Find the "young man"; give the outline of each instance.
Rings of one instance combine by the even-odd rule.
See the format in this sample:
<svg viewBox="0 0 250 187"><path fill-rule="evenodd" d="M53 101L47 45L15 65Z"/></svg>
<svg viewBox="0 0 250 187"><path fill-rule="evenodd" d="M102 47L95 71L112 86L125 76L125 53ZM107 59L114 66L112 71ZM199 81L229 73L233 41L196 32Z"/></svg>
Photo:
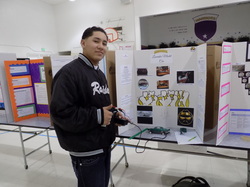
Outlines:
<svg viewBox="0 0 250 187"><path fill-rule="evenodd" d="M105 56L107 49L107 44L108 38L106 33L102 28L96 27L92 27L85 30L82 36L81 45L83 49L83 53L77 58L60 69L53 79L52 88L52 93L50 107L50 113L59 142L62 148L68 151L71 157L73 166L78 182L78 187L107 187L109 182L110 172L111 145L115 139L115 125L110 123L113 113L109 111L112 108L107 81L104 74L98 67L99 61Z"/></svg>

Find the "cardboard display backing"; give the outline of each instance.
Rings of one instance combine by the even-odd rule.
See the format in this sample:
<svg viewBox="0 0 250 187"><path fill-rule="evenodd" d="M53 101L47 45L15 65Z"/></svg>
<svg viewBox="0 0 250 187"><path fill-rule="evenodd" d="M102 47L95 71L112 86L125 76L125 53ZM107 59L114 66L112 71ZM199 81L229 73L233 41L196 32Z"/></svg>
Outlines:
<svg viewBox="0 0 250 187"><path fill-rule="evenodd" d="M217 46L213 45L215 46L207 46L207 80L206 95L206 99L205 120L205 128L207 129L211 129L217 126L218 118L219 95L220 87L220 81L221 61L221 50L222 50L221 46Z"/></svg>
<svg viewBox="0 0 250 187"><path fill-rule="evenodd" d="M47 92L48 102L48 106L50 106L51 91L52 77L51 59L50 57L43 57L44 63L45 74L46 82Z"/></svg>
<svg viewBox="0 0 250 187"><path fill-rule="evenodd" d="M47 93L48 101L48 108L50 108L51 93L51 89L53 77L60 68L67 63L68 63L74 58L71 56L46 56L48 57L43 57L44 65L45 74L46 82ZM53 124L51 120L51 124L53 127ZM53 71L54 68L54 73Z"/></svg>
<svg viewBox="0 0 250 187"><path fill-rule="evenodd" d="M116 88L116 80L115 75L116 77L115 64L115 51L108 51L106 55L106 76L108 83L110 95L111 103L115 106L117 106Z"/></svg>

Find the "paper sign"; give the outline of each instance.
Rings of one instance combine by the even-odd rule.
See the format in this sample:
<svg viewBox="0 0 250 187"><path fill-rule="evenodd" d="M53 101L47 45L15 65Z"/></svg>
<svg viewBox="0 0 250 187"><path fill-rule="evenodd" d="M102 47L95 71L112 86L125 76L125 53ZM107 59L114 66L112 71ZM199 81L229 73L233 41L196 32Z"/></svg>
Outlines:
<svg viewBox="0 0 250 187"><path fill-rule="evenodd" d="M27 106L19 107L18 106L17 110L18 117L21 117L30 115L35 114L36 110L35 112L35 105L25 105Z"/></svg>
<svg viewBox="0 0 250 187"><path fill-rule="evenodd" d="M122 65L120 69L121 81L121 83L122 85L131 84L132 80L132 69L131 65Z"/></svg>
<svg viewBox="0 0 250 187"><path fill-rule="evenodd" d="M232 63L224 63L226 64L222 64L222 74L225 74L230 72L231 64Z"/></svg>
<svg viewBox="0 0 250 187"><path fill-rule="evenodd" d="M222 97L230 92L230 83L229 82L221 86L221 97Z"/></svg>
<svg viewBox="0 0 250 187"><path fill-rule="evenodd" d="M227 132L228 126L228 122L225 123L219 128L218 133L218 138L222 138L220 137L222 136Z"/></svg>
<svg viewBox="0 0 250 187"><path fill-rule="evenodd" d="M12 77L12 82L13 88L27 87L32 86L32 83L30 75L26 75L28 76L18 76Z"/></svg>
<svg viewBox="0 0 250 187"><path fill-rule="evenodd" d="M232 46L230 45L224 45L223 48L223 53L231 53L232 51Z"/></svg>
<svg viewBox="0 0 250 187"><path fill-rule="evenodd" d="M151 63L156 64L168 63L172 63L173 62L173 58L172 54L164 53L158 53L151 55Z"/></svg>
<svg viewBox="0 0 250 187"><path fill-rule="evenodd" d="M36 98L37 104L48 105L47 89L46 84L47 83L35 83L34 85Z"/></svg>
<svg viewBox="0 0 250 187"><path fill-rule="evenodd" d="M9 66L10 68L10 74L13 76L22 75L29 74L29 68L27 64L19 64L15 65L11 65Z"/></svg>
<svg viewBox="0 0 250 187"><path fill-rule="evenodd" d="M17 89L14 89L14 93L16 104L16 106L24 105L32 103L34 103L34 98L33 91L31 87L27 88Z"/></svg>
<svg viewBox="0 0 250 187"><path fill-rule="evenodd" d="M224 106L221 110L220 108L219 115L219 120L223 119L224 117L228 115L229 111L229 105Z"/></svg>

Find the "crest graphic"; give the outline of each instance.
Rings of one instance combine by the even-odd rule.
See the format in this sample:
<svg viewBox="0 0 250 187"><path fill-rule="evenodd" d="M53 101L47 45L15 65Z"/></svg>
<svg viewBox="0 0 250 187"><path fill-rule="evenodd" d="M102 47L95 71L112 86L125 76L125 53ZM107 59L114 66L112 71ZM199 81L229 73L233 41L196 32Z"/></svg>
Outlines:
<svg viewBox="0 0 250 187"><path fill-rule="evenodd" d="M194 22L195 22L194 29L196 36L201 40L205 42L212 38L216 32L217 28L217 21L218 15L216 14L203 14L198 16L197 16L193 18Z"/></svg>

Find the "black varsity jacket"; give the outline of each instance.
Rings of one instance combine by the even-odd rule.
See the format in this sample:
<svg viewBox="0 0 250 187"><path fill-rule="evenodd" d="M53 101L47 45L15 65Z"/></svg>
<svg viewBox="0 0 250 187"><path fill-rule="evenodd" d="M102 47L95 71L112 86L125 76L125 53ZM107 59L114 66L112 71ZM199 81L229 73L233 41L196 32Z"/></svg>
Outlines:
<svg viewBox="0 0 250 187"><path fill-rule="evenodd" d="M107 106L111 104L107 81L103 72L99 68L95 69L91 62L86 57L79 53L79 58L76 59L62 67L55 76L52 83L52 92L50 106L50 113L59 142L62 148L68 151L79 152L87 152L110 147L115 138L115 125L113 124L103 127L98 123L97 114L97 108L102 111L102 107ZM101 120L103 122L103 115Z"/></svg>

